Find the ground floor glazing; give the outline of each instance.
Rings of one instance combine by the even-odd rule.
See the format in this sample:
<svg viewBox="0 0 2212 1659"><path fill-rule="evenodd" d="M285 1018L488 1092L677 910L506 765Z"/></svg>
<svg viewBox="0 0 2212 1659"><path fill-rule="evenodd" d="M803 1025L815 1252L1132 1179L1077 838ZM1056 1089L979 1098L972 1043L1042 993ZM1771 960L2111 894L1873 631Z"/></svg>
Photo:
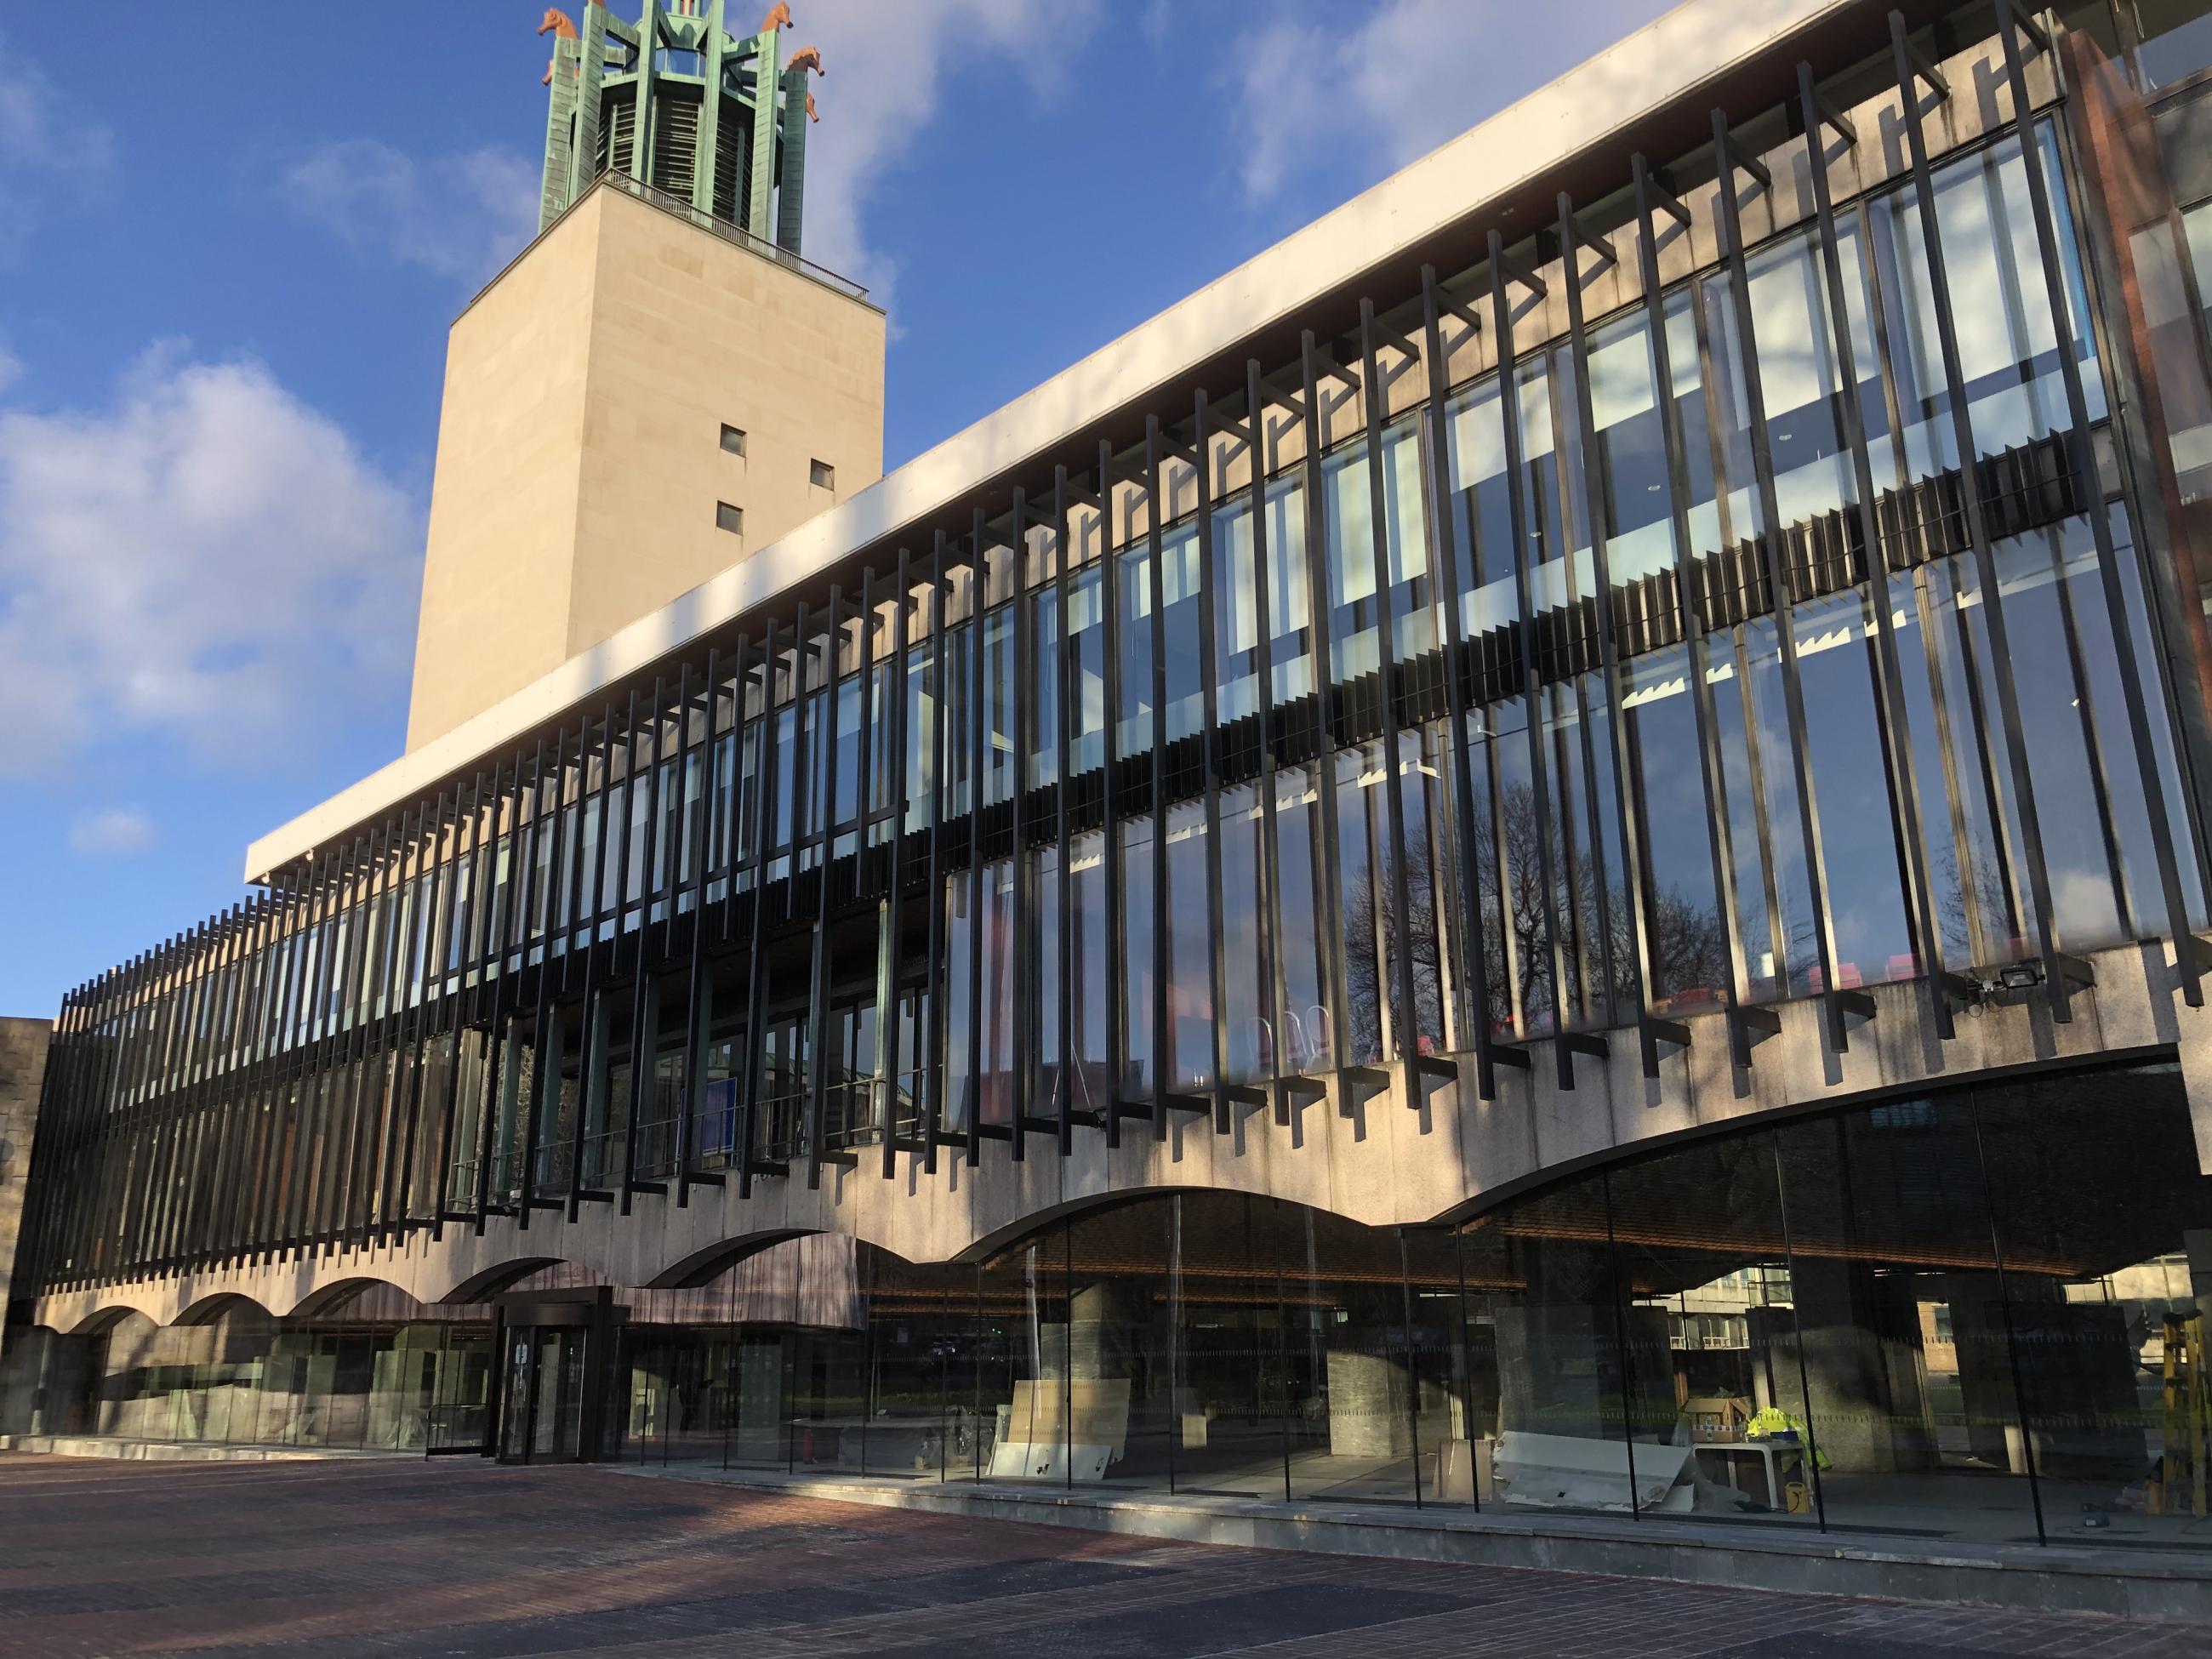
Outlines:
<svg viewBox="0 0 2212 1659"><path fill-rule="evenodd" d="M88 1335L11 1332L0 1428L183 1440L480 1452L524 1461L580 1457L1275 1500L1580 1511L1819 1531L2190 1548L2212 1545L2212 1379L2199 1287L2212 1292L2212 1205L2177 1066L2154 1064L2035 1076L1769 1121L1586 1170L1445 1226L1380 1230L1291 1203L1213 1190L1150 1194L1060 1219L980 1262L919 1265L840 1237L793 1239L734 1261L700 1288L638 1291L592 1285L574 1267L545 1268L486 1303L425 1307L378 1285L307 1318L276 1319L239 1300L196 1326L162 1328L130 1314Z"/></svg>

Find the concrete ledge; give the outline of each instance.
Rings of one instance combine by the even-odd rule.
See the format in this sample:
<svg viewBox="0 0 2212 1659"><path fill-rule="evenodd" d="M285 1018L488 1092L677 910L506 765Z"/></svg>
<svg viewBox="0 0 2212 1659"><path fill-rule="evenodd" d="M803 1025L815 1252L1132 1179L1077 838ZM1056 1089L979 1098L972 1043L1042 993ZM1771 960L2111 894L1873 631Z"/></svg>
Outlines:
<svg viewBox="0 0 2212 1659"><path fill-rule="evenodd" d="M1738 1525L1514 1512L1465 1512L1035 1490L1005 1485L925 1483L854 1477L805 1477L708 1466L604 1464L617 1473L703 1480L918 1511L1081 1528L1182 1541L1577 1572L1800 1593L1984 1607L2022 1612L2094 1613L2174 1624L2212 1622L2212 1548L2203 1553L1863 1539Z"/></svg>
<svg viewBox="0 0 2212 1659"><path fill-rule="evenodd" d="M188 1462L246 1462L330 1461L405 1457L419 1460L422 1453L347 1448L300 1447L143 1440L101 1436L0 1435L0 1450L111 1460Z"/></svg>

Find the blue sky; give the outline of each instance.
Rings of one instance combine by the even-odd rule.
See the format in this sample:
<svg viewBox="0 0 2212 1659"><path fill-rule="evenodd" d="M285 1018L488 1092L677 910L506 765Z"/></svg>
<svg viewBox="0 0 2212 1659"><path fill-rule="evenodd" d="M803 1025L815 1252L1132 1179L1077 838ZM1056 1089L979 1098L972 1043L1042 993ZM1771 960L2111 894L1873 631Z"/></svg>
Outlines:
<svg viewBox="0 0 2212 1659"><path fill-rule="evenodd" d="M372 8L240 0L185 61L88 34L72 8L10 8L0 21L0 1013L51 1014L65 989L239 897L244 844L398 752L447 324L532 230L544 111L541 0L387 0ZM1662 0L796 0L789 46L818 44L826 60L809 179L808 253L867 283L890 309L886 464L925 448L1665 9Z"/></svg>

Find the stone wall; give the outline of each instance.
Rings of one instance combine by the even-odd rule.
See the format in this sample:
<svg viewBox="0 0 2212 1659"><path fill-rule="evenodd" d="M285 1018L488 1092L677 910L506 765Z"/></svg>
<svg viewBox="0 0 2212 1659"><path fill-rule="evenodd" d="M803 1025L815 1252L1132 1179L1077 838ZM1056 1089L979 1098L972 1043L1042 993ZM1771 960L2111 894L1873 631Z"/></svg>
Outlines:
<svg viewBox="0 0 2212 1659"><path fill-rule="evenodd" d="M0 1309L4 1309L9 1293L36 1120L52 1029L50 1020L20 1018L0 1018Z"/></svg>

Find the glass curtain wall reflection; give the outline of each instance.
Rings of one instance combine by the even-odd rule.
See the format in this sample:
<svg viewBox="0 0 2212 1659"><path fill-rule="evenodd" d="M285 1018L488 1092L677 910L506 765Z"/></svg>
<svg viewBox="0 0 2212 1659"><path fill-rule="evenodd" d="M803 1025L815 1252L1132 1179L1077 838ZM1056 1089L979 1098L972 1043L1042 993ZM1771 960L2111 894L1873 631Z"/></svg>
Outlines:
<svg viewBox="0 0 2212 1659"><path fill-rule="evenodd" d="M33 1246L58 1284L251 1249L394 1240L423 1223L595 1202L696 1177L819 1176L823 1161L992 1139L1257 1101L1342 1071L1717 1008L2005 964L2037 953L2043 892L2056 947L2075 955L2164 932L2167 910L2122 663L2158 664L2126 502L2084 500L2063 371L2077 371L2093 424L2108 411L2062 143L2049 120L2035 127L2062 292L2048 292L2021 140L2005 131L1931 168L1932 218L1904 179L1781 233L1561 338L1550 302L1516 301L1506 372L1472 338L1431 366L1385 328L1390 373L1313 342L1297 367L1322 392L1292 411L1259 375L1188 448L1176 429L1054 487L814 604L798 632L779 621L467 780L146 967L72 1000L62 1042L82 1127L58 1182L134 1200L112 1227L58 1201L33 1218ZM223 1158L240 1180L207 1193L177 1179L178 1158ZM2172 732L2152 720L2150 775L2179 777ZM2194 849L2179 787L2163 802L2176 845ZM2183 908L2202 916L2197 857L2182 857ZM1965 527L1969 498L1989 528L1986 565Z"/></svg>
<svg viewBox="0 0 2212 1659"><path fill-rule="evenodd" d="M835 1237L775 1247L705 1292L632 1292L624 1349L633 1376L629 1455L931 1479L1318 1501L1495 1507L1968 1540L2203 1546L2212 1538L2203 1318L2212 1183L2201 1171L2178 1069L2170 1064L2102 1069L1887 1102L1696 1140L1578 1176L1449 1227L1376 1228L1283 1201L1208 1191L1125 1200L1045 1228L975 1266L923 1266Z"/></svg>

